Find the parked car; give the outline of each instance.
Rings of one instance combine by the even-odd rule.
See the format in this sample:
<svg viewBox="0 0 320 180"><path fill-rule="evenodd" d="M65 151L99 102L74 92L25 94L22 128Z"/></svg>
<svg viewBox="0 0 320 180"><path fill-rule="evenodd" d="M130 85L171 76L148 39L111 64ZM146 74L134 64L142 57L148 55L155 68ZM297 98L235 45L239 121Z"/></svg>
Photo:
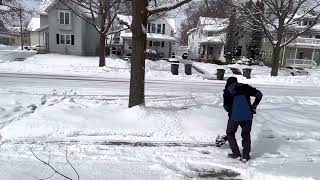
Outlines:
<svg viewBox="0 0 320 180"><path fill-rule="evenodd" d="M188 59L188 53L183 53L182 55L182 59Z"/></svg>
<svg viewBox="0 0 320 180"><path fill-rule="evenodd" d="M304 69L300 67L287 66L284 68L282 69L284 70L289 73L289 74L293 76L302 75L307 75L309 74L308 71L307 71Z"/></svg>
<svg viewBox="0 0 320 180"><path fill-rule="evenodd" d="M39 51L37 50L42 49L46 47L42 45L37 45L35 46L31 46L31 50Z"/></svg>

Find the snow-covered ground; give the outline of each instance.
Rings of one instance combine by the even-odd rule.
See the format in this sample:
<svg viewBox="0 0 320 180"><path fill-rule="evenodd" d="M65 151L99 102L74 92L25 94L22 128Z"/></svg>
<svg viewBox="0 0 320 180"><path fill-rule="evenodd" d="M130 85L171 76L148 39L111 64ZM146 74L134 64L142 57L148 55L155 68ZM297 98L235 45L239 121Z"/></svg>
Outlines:
<svg viewBox="0 0 320 180"><path fill-rule="evenodd" d="M8 53L8 51L0 51L0 72L21 73L55 74L68 75L79 75L105 77L116 77L129 78L130 74L130 63L121 59L115 58L106 58L106 67L98 67L98 57L93 57L71 56L52 54L30 56L35 52L22 51L16 51ZM177 76L172 75L170 71L171 63L163 60L161 61L154 61L146 60L146 79L171 80L190 80L195 81L212 80L216 79L216 70L221 68L226 69L225 79L226 78L233 75L229 67L235 67L241 70L249 67L244 65L236 65L222 66L196 62L192 64L202 70L206 74L202 74L193 69L193 75L189 76L185 75L184 70L184 64L180 64L179 69L179 75ZM281 70L279 72L279 76L275 77L270 76L271 68L264 66L251 66L248 68L252 68L252 78L248 80L242 76L236 76L245 83L256 84L289 85L294 86L320 86L320 69L308 70L310 74L309 76L291 76L287 73ZM23 61L11 61L15 58L20 56L25 57L30 57ZM9 62L8 59L12 59Z"/></svg>
<svg viewBox="0 0 320 180"><path fill-rule="evenodd" d="M227 145L220 148L214 147L214 140L218 134L224 134L228 117L222 107L222 92L225 81L207 80L215 76L216 68L227 68L226 77L233 75L227 67L201 63L193 63L204 71L204 75L197 73L191 76L184 75L184 68L180 69L178 77L170 74L170 63L163 61L146 61L146 107L127 108L128 100L130 67L128 62L118 59L107 58L107 67L97 68L98 58L57 55L35 55L23 61L8 61L7 57L13 54L5 56L0 56L0 122L0 178L10 180L44 178L51 175L52 171L35 158L30 150L46 162L50 156L50 163L68 176L76 177L66 160L65 154L79 173L81 179L207 179L213 178L255 180L319 179L320 175L320 123L318 119L320 113L319 70L310 70L311 76L291 77L280 71L280 77L269 77L270 68L266 67L252 66L253 70L252 79L248 80L238 75L239 82L246 82L254 85L264 93L264 97L255 116L252 131L252 160L245 164L227 157L229 150ZM241 146L240 131L237 136ZM233 65L241 69L247 66ZM52 179L60 179L56 174Z"/></svg>
<svg viewBox="0 0 320 180"><path fill-rule="evenodd" d="M1 136L0 157L0 177L7 179L26 179L43 178L51 175L51 171L33 157L30 148L34 150L35 154L45 160L51 157L52 164L68 175L75 177L72 170L65 160L65 152L67 148L69 159L79 172L81 179L197 179L208 177L217 177L236 176L235 178L250 180L263 179L317 179L320 175L317 171L320 167L320 124L318 120L320 104L320 93L308 94L304 96L300 88L288 90L282 87L260 87L265 96L254 119L252 138L252 160L246 164L225 157L229 151L228 146L217 148L212 144L218 134L224 134L227 120L227 116L222 107L222 94L223 84L218 84L207 82L182 83L159 81L153 81L147 82L146 107L127 108L128 81L121 81L116 79L112 81L64 80L60 77L56 79L49 79L38 77L32 78L27 76L22 79L18 76L14 77L1 78L0 99L1 121L0 132ZM317 92L317 88L307 88ZM191 89L193 83L196 87ZM240 144L240 132L238 138Z"/></svg>

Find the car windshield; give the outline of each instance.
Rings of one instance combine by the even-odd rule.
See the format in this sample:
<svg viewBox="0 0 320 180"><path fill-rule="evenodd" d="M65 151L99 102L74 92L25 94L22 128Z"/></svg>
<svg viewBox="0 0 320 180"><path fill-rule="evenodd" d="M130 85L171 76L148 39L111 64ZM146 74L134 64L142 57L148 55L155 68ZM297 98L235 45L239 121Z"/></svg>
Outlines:
<svg viewBox="0 0 320 180"><path fill-rule="evenodd" d="M294 69L291 67L285 67L288 69Z"/></svg>

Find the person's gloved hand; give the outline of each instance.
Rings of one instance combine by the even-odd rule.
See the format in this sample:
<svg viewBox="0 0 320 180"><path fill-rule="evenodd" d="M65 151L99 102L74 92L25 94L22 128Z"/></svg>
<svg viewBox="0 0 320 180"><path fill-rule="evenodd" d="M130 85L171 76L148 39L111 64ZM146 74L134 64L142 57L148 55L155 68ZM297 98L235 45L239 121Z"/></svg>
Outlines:
<svg viewBox="0 0 320 180"><path fill-rule="evenodd" d="M256 105L252 105L252 113L255 114L256 114L256 110L257 106Z"/></svg>

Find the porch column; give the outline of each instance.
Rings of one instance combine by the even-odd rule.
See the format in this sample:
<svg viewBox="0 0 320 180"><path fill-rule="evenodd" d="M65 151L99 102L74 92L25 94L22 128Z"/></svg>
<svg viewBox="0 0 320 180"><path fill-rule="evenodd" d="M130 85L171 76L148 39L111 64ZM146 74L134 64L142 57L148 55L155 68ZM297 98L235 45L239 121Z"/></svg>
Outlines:
<svg viewBox="0 0 320 180"><path fill-rule="evenodd" d="M297 46L296 48L295 55L295 59L297 59Z"/></svg>
<svg viewBox="0 0 320 180"><path fill-rule="evenodd" d="M312 60L314 60L315 49L313 49L312 56Z"/></svg>
<svg viewBox="0 0 320 180"><path fill-rule="evenodd" d="M283 50L282 57L281 61L283 62L280 64L284 65L284 59L285 55L286 45Z"/></svg>

